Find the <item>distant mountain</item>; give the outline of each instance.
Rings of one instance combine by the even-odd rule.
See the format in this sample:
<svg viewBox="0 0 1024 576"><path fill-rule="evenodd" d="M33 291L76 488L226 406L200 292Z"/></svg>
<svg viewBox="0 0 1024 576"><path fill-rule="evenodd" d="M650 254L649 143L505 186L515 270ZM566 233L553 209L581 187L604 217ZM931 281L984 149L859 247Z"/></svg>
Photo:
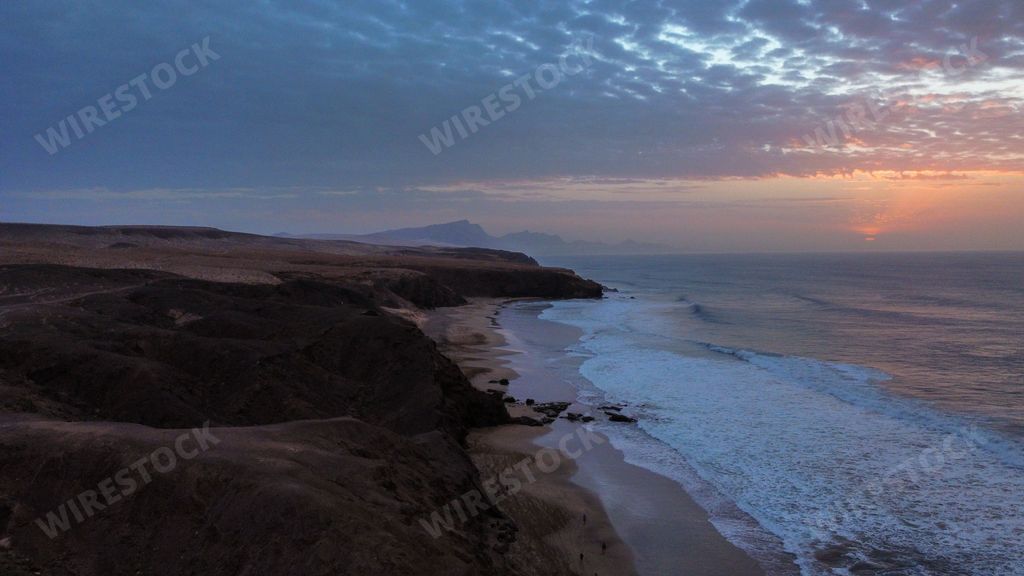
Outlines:
<svg viewBox="0 0 1024 576"><path fill-rule="evenodd" d="M536 255L579 255L592 254L639 254L668 253L673 251L670 247L659 244L635 242L631 240L615 244L581 241L566 241L558 235L525 231L502 236L496 239L502 249L523 252Z"/></svg>
<svg viewBox="0 0 1024 576"><path fill-rule="evenodd" d="M615 244L581 241L566 241L558 235L527 231L518 232L496 237L489 234L479 225L464 219L457 221L420 227L396 229L364 235L342 235L328 234L306 235L307 238L330 239L340 239L379 244L404 245L432 245L489 248L515 251L537 256L588 254L631 254L672 252L671 248L665 245L630 241Z"/></svg>
<svg viewBox="0 0 1024 576"><path fill-rule="evenodd" d="M373 239L373 242L380 243L387 241L399 241L403 244L438 244L456 246L469 246L485 248L493 248L495 238L489 235L480 225L472 223L465 219L448 223L431 225L423 227L396 229L360 236L364 240Z"/></svg>

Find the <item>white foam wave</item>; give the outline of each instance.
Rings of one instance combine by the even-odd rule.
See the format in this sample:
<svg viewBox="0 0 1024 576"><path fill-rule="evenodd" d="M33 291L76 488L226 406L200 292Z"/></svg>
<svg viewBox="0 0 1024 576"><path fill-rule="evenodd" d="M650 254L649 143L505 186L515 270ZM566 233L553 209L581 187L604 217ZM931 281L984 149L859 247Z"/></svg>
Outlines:
<svg viewBox="0 0 1024 576"><path fill-rule="evenodd" d="M797 556L804 574L827 574L838 565L849 567L858 561L868 573L905 574L959 574L1024 575L1024 477L1011 452L993 453L992 433L888 396L874 384L887 375L865 367L721 348L726 355L693 357L674 351L663 339L674 329L661 308L672 304L651 304L620 297L596 303L558 302L541 317L574 325L585 331L579 350L588 354L579 371L613 401L628 403L640 418L639 428L677 452L698 475L780 539ZM640 464L669 475L686 484L685 470L634 438L625 453ZM763 544L743 529L727 530L734 518L724 516L719 507L717 522L725 535L758 555ZM840 546L841 556L832 567L814 557L827 546Z"/></svg>

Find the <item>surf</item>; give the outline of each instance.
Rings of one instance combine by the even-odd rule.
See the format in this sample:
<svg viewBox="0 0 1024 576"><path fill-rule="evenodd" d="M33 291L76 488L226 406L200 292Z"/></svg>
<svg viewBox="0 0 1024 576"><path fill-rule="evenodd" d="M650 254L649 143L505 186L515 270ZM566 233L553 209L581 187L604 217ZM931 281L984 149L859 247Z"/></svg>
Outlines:
<svg viewBox="0 0 1024 576"><path fill-rule="evenodd" d="M674 324L673 307L688 304L632 299L624 293L597 303L556 302L541 318L578 326L585 332L574 352L585 357L578 370L608 401L627 403L639 418L639 427L647 439L619 437L637 463L668 476L694 491L694 473L711 487L702 502L721 532L757 558L770 557L767 542L715 498L725 498L795 554L804 575L826 574L835 569L854 569L899 574L947 573L951 566L969 567L973 573L1016 575L1024 570L1014 559L1024 557L1024 545L1005 536L1024 533L1020 495L1024 493L1024 476L1013 444L981 425L892 395L879 387L890 375L870 367L740 349L693 340ZM682 461L674 461L654 445L670 449Z"/></svg>

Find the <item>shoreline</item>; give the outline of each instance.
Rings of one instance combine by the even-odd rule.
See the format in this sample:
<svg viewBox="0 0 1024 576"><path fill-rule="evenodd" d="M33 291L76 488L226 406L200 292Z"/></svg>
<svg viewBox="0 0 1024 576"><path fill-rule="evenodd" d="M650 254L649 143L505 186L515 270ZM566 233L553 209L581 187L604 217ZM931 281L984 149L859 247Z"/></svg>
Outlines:
<svg viewBox="0 0 1024 576"><path fill-rule="evenodd" d="M636 576L632 551L620 538L596 494L580 487L571 480L579 470L577 464L569 458L562 458L558 467L551 472L537 476L537 482L525 483L520 492L497 506L513 519L519 530L518 539L509 547L514 564L517 558L536 558L539 562L525 562L519 569L532 574L535 563L556 569L558 573ZM475 299L464 306L435 310L423 322L424 332L436 341L444 354L456 362L476 388L506 392L507 387L491 381L505 379L512 381L519 377L508 358L507 340L499 330L497 315L509 299ZM538 439L552 431L550 426L511 425L472 430L467 440L470 456L483 478L493 478L523 459L531 457L543 448ZM510 416L538 416L531 408L519 403L508 406Z"/></svg>
<svg viewBox="0 0 1024 576"><path fill-rule="evenodd" d="M711 524L706 513L679 484L664 476L634 465L601 434L593 433L604 442L576 458L565 457L554 471L525 486L521 493L498 506L519 525L521 538L509 549L512 556L526 552L577 574L669 574L758 576L765 573L751 557L727 540ZM520 313L508 299L475 299L465 306L435 310L423 322L424 331L437 342L443 353L457 363L476 388L511 394L518 402L508 405L510 416L542 417L523 402L526 397L542 402L571 402L568 412L587 413L596 418L606 418L596 407L578 403L576 387L558 377L551 361L574 361L566 357L554 360L538 350L555 352L576 341L582 333L572 327L540 320L530 311ZM567 420L564 415L542 426L509 425L472 431L468 440L472 459L485 479L515 461L544 449L559 450L560 441L585 427L580 423ZM545 301L536 300L538 314ZM497 382L507 378L508 387Z"/></svg>

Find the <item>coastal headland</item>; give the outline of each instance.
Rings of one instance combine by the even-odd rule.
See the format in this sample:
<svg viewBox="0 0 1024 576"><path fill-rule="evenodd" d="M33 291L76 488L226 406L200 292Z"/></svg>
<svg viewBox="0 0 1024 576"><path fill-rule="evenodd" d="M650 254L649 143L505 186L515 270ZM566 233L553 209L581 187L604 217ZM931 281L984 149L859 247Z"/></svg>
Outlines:
<svg viewBox="0 0 1024 576"><path fill-rule="evenodd" d="M470 429L506 424L510 419L502 399L474 388L462 372L418 327L426 311L480 297L599 297L602 287L565 270L544 268L523 254L490 250L375 246L353 242L288 239L197 228L130 226L94 227L1 224L0 229L0 566L4 574L397 574L555 574L555 557L514 558L505 548L515 525L499 508L473 518L437 539L418 522L466 491L481 488L481 474L467 451ZM206 449L200 449L191 430L206 431Z"/></svg>

